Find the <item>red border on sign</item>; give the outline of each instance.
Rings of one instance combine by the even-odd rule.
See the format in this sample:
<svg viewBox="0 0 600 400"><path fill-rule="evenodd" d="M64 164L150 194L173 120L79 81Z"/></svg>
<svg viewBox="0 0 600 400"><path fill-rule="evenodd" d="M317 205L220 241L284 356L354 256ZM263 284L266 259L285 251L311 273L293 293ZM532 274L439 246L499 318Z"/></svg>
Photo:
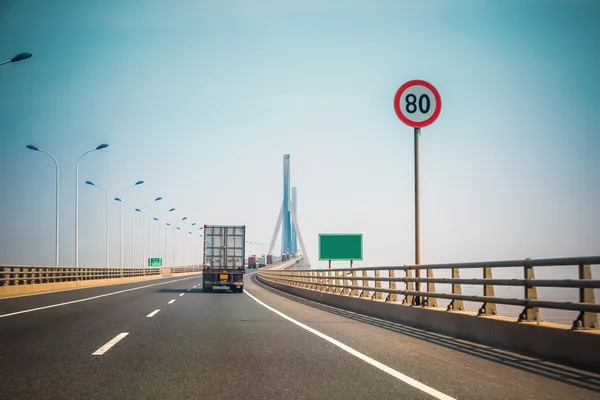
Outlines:
<svg viewBox="0 0 600 400"><path fill-rule="evenodd" d="M442 105L440 94L434 86L423 80L411 80L402 85L395 94L394 101L394 107L396 114L402 122L412 127L419 128L427 126L434 122L440 114ZM400 107L400 100L404 91L411 87L416 85L423 86L432 91L436 101L436 110L427 120L420 122L416 122L411 120L404 115Z"/></svg>

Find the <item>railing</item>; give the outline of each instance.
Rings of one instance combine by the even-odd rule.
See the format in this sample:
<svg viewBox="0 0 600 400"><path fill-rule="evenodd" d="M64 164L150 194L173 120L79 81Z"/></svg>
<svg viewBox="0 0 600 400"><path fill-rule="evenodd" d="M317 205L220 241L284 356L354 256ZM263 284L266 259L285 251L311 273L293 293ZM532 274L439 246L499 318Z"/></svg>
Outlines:
<svg viewBox="0 0 600 400"><path fill-rule="evenodd" d="M76 267L34 266L20 266L0 265L0 287L5 286L27 285L76 281L137 277L159 275L161 270L158 268L124 268ZM202 271L200 266L191 267L179 267L171 268L172 273L184 273Z"/></svg>
<svg viewBox="0 0 600 400"><path fill-rule="evenodd" d="M600 264L600 256L574 258L526 260L446 264L355 268L345 269L292 270L260 270L259 274L262 279L282 284L344 296L352 296L377 301L398 302L398 295L403 295L402 304L409 306L437 307L436 299L451 299L446 311L464 310L464 301L481 303L477 315L480 316L497 314L496 305L508 305L524 307L518 318L518 322L540 322L539 308L578 311L579 315L573 323L573 329L588 328L598 328L597 314L600 310L600 305L595 303L594 290L600 288L600 280L592 280L591 265ZM564 288L579 288L579 302L567 302L539 300L537 294L537 287ZM546 268L555 266L570 266L578 269L578 279L535 279L534 268ZM522 267L523 279L492 279L492 269ZM494 286L519 286L523 288L523 298L494 297ZM458 272L462 269L481 269L484 279L461 279ZM461 288L462 284L482 286L483 295L464 295ZM433 278L434 270L450 270L452 278ZM435 292L435 283L451 285L451 293ZM427 283L427 291L420 291L420 283ZM419 276L421 270L426 270L426 279ZM404 271L405 277L396 276L397 271ZM386 271L389 277L380 277L382 271ZM401 283L405 285L404 291L396 286ZM388 288L381 287L382 282L388 282ZM384 300L382 294L387 294Z"/></svg>

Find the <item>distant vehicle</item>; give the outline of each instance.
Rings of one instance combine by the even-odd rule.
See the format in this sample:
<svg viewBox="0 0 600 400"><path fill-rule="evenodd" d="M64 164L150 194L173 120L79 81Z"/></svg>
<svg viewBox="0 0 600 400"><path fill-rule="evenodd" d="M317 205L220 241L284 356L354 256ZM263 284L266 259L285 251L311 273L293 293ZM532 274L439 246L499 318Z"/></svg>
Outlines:
<svg viewBox="0 0 600 400"><path fill-rule="evenodd" d="M263 254L262 256L258 258L258 267L260 268L266 266L266 258Z"/></svg>
<svg viewBox="0 0 600 400"><path fill-rule="evenodd" d="M248 268L257 268L257 261L256 256L253 255L248 257Z"/></svg>
<svg viewBox="0 0 600 400"><path fill-rule="evenodd" d="M267 255L267 265L269 265L273 264L273 255Z"/></svg>
<svg viewBox="0 0 600 400"><path fill-rule="evenodd" d="M204 245L203 288L204 292L211 292L214 288L227 287L234 292L243 293L243 280L245 269L245 226L220 226L204 225Z"/></svg>

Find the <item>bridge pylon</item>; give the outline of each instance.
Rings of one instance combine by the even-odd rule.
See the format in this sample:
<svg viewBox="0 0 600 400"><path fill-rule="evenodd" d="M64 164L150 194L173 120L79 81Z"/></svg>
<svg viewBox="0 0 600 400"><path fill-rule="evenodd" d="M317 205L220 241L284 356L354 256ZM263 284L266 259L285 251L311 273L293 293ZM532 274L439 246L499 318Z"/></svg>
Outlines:
<svg viewBox="0 0 600 400"><path fill-rule="evenodd" d="M284 154L283 163L283 199L274 232L269 249L268 254L272 256L274 249L276 240L280 229L282 230L282 240L281 248L282 254L296 255L299 242L302 253L302 263L306 266L310 266L309 260L301 233L297 217L297 187L290 188L290 154Z"/></svg>

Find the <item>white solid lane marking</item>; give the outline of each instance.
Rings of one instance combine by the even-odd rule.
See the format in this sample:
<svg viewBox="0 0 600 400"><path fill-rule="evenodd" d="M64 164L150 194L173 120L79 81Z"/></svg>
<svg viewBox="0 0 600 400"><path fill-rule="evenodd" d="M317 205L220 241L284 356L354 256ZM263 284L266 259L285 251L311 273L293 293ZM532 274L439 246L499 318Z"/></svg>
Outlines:
<svg viewBox="0 0 600 400"><path fill-rule="evenodd" d="M82 299L51 305L30 309L11 313L0 315L0 318L2 318L31 312L46 309L67 305L82 302L104 297L127 292L160 285L163 285L180 281L197 278L198 277L189 277L176 280L154 284L133 288L123 290L100 295Z"/></svg>
<svg viewBox="0 0 600 400"><path fill-rule="evenodd" d="M187 289L187 292L191 291L191 289Z"/></svg>
<svg viewBox="0 0 600 400"><path fill-rule="evenodd" d="M92 355L102 355L105 353L112 347L130 333L121 333L94 352Z"/></svg>
<svg viewBox="0 0 600 400"><path fill-rule="evenodd" d="M398 379L440 400L457 400L408 376L403 374L396 370L371 358L336 340L300 322L299 322L266 304L252 295L245 291L246 294L258 303L278 315L302 328L331 343L358 358Z"/></svg>
<svg viewBox="0 0 600 400"><path fill-rule="evenodd" d="M149 318L150 318L157 314L160 310L161 309L157 309L146 316Z"/></svg>
<svg viewBox="0 0 600 400"><path fill-rule="evenodd" d="M168 304L171 304L175 302L177 300L174 299L170 301L169 300Z"/></svg>
<svg viewBox="0 0 600 400"><path fill-rule="evenodd" d="M180 297L184 295L186 293L182 293L179 295Z"/></svg>

